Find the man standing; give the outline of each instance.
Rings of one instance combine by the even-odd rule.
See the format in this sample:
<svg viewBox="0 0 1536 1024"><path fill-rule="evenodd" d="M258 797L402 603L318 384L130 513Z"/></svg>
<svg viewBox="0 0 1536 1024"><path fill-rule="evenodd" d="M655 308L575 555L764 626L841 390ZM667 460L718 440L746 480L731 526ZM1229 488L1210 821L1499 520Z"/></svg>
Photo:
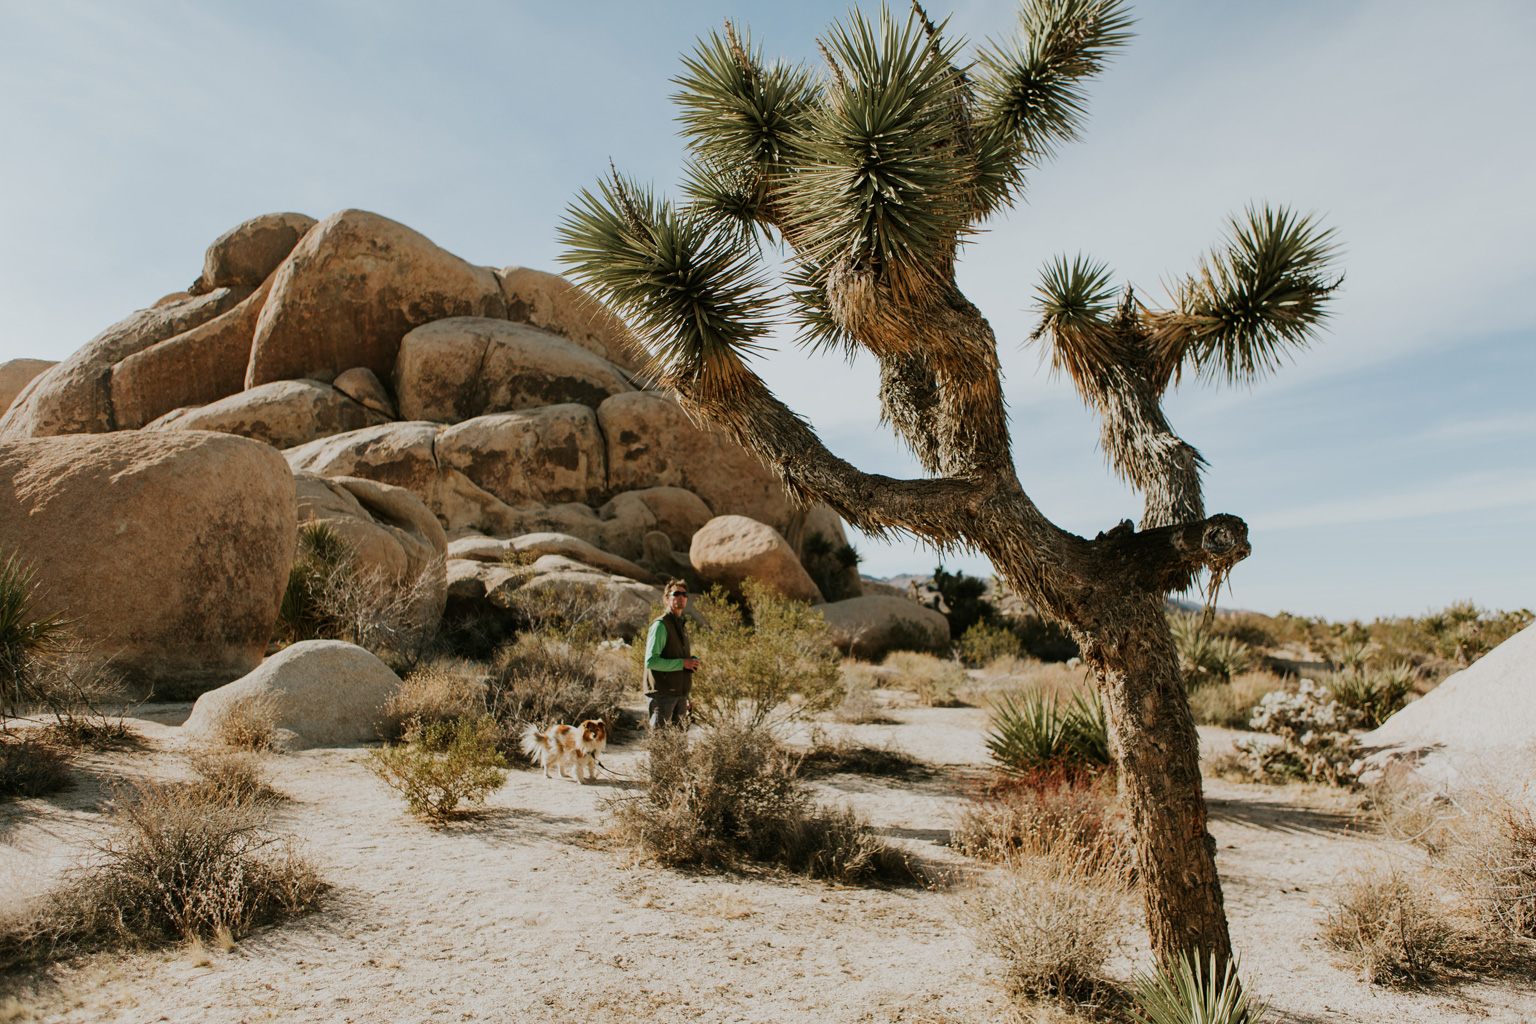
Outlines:
<svg viewBox="0 0 1536 1024"><path fill-rule="evenodd" d="M651 624L646 643L645 673L648 702L648 724L652 730L668 724L682 724L691 688L691 673L699 669L699 659L692 657L682 613L688 601L687 583L673 578L664 588L666 613Z"/></svg>

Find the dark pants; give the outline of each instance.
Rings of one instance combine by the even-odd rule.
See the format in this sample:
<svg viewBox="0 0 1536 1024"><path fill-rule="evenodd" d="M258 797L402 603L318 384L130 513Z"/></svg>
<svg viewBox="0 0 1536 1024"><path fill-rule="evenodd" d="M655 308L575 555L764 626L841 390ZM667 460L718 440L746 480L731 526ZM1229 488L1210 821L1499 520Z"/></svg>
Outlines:
<svg viewBox="0 0 1536 1024"><path fill-rule="evenodd" d="M653 730L663 726L676 724L686 727L686 713L689 697L656 693L648 695L648 725Z"/></svg>

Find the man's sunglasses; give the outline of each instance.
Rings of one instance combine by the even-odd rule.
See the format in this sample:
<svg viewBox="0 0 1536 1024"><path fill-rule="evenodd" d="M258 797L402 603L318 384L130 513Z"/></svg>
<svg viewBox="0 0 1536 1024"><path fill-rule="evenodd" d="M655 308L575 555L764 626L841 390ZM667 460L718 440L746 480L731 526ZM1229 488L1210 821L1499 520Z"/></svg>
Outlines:
<svg viewBox="0 0 1536 1024"><path fill-rule="evenodd" d="M675 591L667 594L667 597L685 597L685 598L689 596L688 592L684 591L679 592Z"/></svg>

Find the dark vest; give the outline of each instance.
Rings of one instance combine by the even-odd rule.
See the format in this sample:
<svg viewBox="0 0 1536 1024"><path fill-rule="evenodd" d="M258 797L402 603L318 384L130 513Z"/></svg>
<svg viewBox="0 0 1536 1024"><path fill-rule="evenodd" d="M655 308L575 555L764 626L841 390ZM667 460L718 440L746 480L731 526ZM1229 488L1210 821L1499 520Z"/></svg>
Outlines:
<svg viewBox="0 0 1536 1024"><path fill-rule="evenodd" d="M646 688L648 693L657 693L669 696L686 696L691 692L692 674L685 670L666 672L657 672L646 669ZM665 631L665 643L660 656L670 659L682 659L692 656L684 622L680 617L669 613L660 619Z"/></svg>

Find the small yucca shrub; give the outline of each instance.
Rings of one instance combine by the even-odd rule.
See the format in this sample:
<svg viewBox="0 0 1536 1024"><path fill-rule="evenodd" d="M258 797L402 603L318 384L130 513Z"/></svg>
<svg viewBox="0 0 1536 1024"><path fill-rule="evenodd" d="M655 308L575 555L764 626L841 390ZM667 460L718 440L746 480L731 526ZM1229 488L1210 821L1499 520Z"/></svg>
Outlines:
<svg viewBox="0 0 1536 1024"><path fill-rule="evenodd" d="M498 746L503 733L493 717L462 717L407 729L408 742L396 745L387 744L372 754L367 768L404 797L410 812L438 825L448 820L463 802L479 803L505 782L507 763Z"/></svg>
<svg viewBox="0 0 1536 1024"><path fill-rule="evenodd" d="M1177 963L1137 976L1134 981L1133 998L1137 1014L1147 1024L1260 1024L1267 1012L1268 1002L1249 995L1240 980L1237 962L1229 960L1220 972L1214 953L1203 967L1200 957L1181 954Z"/></svg>
<svg viewBox="0 0 1536 1024"><path fill-rule="evenodd" d="M990 715L986 744L991 755L1006 772L1033 773L1056 762L1106 768L1112 766L1105 711L1097 695L1089 691L1077 691L1069 704L1062 704L1055 696L1033 691L1004 694L994 705Z"/></svg>
<svg viewBox="0 0 1536 1024"><path fill-rule="evenodd" d="M1361 715L1360 728L1371 729L1380 725L1395 712L1405 706L1414 686L1416 675L1412 666L1402 662L1380 669L1362 669L1333 674L1324 681L1342 706L1358 711Z"/></svg>

